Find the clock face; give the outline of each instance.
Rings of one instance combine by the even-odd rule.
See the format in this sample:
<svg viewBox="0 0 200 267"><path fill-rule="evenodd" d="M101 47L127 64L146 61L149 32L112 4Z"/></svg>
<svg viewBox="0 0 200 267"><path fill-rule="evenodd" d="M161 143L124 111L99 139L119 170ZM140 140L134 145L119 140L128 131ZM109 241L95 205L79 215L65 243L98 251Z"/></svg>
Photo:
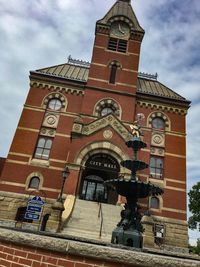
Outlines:
<svg viewBox="0 0 200 267"><path fill-rule="evenodd" d="M130 29L128 25L128 24L125 23L125 22L117 21L119 22L114 22L111 26L111 34L118 37L128 37L130 33Z"/></svg>

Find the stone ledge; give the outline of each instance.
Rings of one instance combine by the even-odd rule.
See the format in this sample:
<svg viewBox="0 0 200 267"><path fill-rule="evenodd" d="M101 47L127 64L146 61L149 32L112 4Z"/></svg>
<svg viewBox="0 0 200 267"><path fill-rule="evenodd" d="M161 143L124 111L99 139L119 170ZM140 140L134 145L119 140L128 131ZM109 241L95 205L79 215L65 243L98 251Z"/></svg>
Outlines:
<svg viewBox="0 0 200 267"><path fill-rule="evenodd" d="M87 242L87 240L80 240L82 241L75 240L65 239L58 235L48 236L43 234L37 233L23 232L4 228L0 228L0 241L18 244L33 247L39 248L60 253L81 256L102 260L131 265L135 266L152 267L152 266L157 267L200 267L200 257L196 256L187 255L181 254L180 255L171 253L165 253L157 251L143 250L143 251L135 249L127 248L122 249L112 245L104 243L94 244Z"/></svg>

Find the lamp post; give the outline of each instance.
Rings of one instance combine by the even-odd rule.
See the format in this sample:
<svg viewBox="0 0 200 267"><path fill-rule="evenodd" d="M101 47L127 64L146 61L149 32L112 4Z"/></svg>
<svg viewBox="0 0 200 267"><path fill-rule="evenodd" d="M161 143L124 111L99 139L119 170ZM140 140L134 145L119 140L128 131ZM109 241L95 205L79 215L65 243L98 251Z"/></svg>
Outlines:
<svg viewBox="0 0 200 267"><path fill-rule="evenodd" d="M58 202L63 203L62 194L63 196L63 191L65 183L66 180L70 173L69 168L66 166L65 166L63 171L62 174L63 179L62 184L62 185L61 189L60 194L57 200Z"/></svg>

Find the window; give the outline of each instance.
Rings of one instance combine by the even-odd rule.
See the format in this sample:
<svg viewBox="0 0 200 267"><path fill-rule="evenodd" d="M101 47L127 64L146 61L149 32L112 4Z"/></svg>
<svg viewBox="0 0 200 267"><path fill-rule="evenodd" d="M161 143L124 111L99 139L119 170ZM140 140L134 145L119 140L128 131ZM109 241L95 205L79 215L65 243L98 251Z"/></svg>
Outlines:
<svg viewBox="0 0 200 267"><path fill-rule="evenodd" d="M163 130L165 129L165 123L163 119L161 118L157 118L159 117L155 118L152 120L152 127L156 129Z"/></svg>
<svg viewBox="0 0 200 267"><path fill-rule="evenodd" d="M159 199L156 197L151 197L150 202L150 208L157 209L159 209Z"/></svg>
<svg viewBox="0 0 200 267"><path fill-rule="evenodd" d="M49 157L50 152L52 144L52 139L43 137L40 137L38 141L34 157L37 158L42 159L46 159L46 161Z"/></svg>
<svg viewBox="0 0 200 267"><path fill-rule="evenodd" d="M101 116L104 116L111 113L114 113L114 110L110 107L104 107L101 111Z"/></svg>
<svg viewBox="0 0 200 267"><path fill-rule="evenodd" d="M115 84L117 69L117 65L115 64L111 66L110 78L109 83Z"/></svg>
<svg viewBox="0 0 200 267"><path fill-rule="evenodd" d="M163 177L163 159L158 157L151 157L150 160L150 176L153 178L162 179Z"/></svg>
<svg viewBox="0 0 200 267"><path fill-rule="evenodd" d="M125 40L118 39L114 38L110 38L109 41L108 46L108 50L116 51L119 52L126 53L127 47L127 41Z"/></svg>
<svg viewBox="0 0 200 267"><path fill-rule="evenodd" d="M48 104L47 108L52 110L56 111L60 110L62 106L62 102L58 99L54 98L55 99L51 99L48 103Z"/></svg>
<svg viewBox="0 0 200 267"><path fill-rule="evenodd" d="M35 176L36 177L32 177L29 183L29 184L28 188L37 189L39 188L40 180L39 178Z"/></svg>

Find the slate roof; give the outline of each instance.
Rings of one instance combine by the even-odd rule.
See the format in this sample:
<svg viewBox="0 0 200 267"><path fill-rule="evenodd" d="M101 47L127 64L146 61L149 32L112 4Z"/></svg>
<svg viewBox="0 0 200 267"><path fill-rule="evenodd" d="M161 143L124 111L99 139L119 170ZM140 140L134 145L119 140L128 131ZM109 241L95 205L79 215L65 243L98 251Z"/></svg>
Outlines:
<svg viewBox="0 0 200 267"><path fill-rule="evenodd" d="M46 75L52 77L63 78L68 80L81 82L86 83L88 78L89 72L89 64L85 66L68 63L64 63L66 64L62 64L45 68L39 69L31 73L38 73ZM162 97L167 98L184 101L188 101L186 99L172 90L161 83L155 79L141 78L143 77L138 76L137 88L137 92L149 95L153 95Z"/></svg>

